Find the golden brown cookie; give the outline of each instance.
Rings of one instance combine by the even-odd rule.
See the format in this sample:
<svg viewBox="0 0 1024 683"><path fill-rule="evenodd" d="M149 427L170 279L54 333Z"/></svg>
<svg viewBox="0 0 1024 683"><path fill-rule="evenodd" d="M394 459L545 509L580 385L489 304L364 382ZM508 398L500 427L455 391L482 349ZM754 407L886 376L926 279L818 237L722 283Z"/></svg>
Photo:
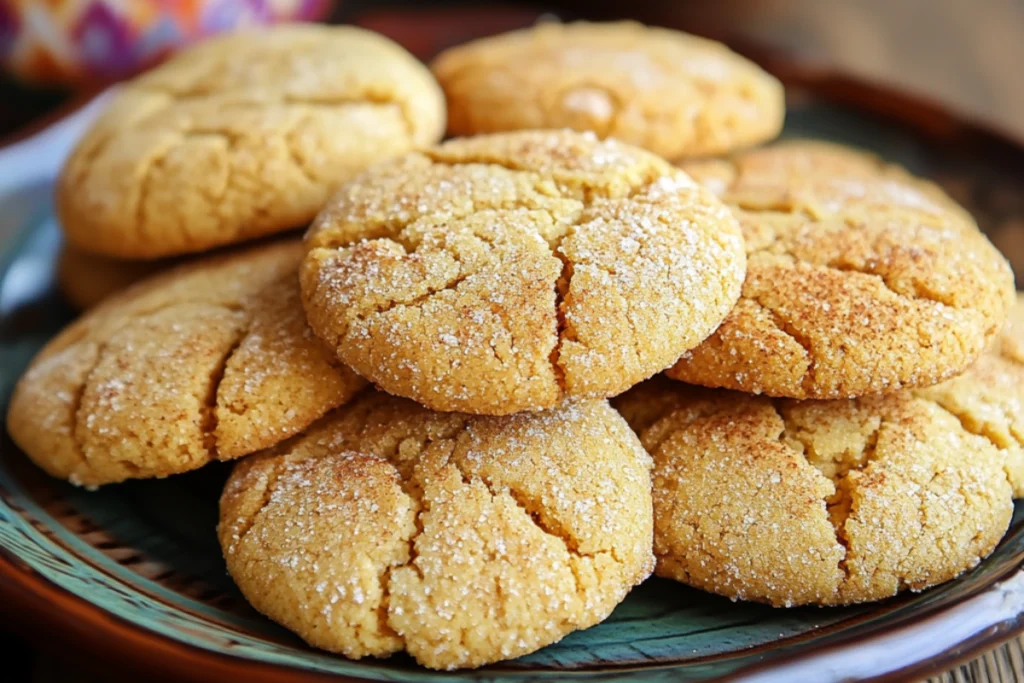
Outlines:
<svg viewBox="0 0 1024 683"><path fill-rule="evenodd" d="M524 655L605 619L631 588L649 575L653 566L649 458L622 418L604 401L572 403L550 412L491 418L433 412L411 402L369 390L281 448L240 462L228 481L221 499L219 537L230 573L248 600L260 611L295 632L312 645L351 657L384 656L404 650L425 666L442 669L472 667Z"/></svg>
<svg viewBox="0 0 1024 683"><path fill-rule="evenodd" d="M776 606L846 604L884 599L904 589L919 590L954 578L989 554L1006 530L1013 511L1011 487L1004 469L1005 457L987 438L967 432L958 418L936 403L908 392L838 401L795 401L698 388L658 378L625 394L615 402L653 457L656 574L732 598L765 602Z"/></svg>
<svg viewBox="0 0 1024 683"><path fill-rule="evenodd" d="M301 226L310 221L337 185L370 164L441 138L445 115L443 96L426 67L385 37L357 28L293 24L217 37L181 53L159 67L119 87L108 108L85 135L65 165L57 192L59 215L69 242L83 250L120 258L154 258L199 251Z"/></svg>
<svg viewBox="0 0 1024 683"><path fill-rule="evenodd" d="M479 40L444 51L431 65L448 98L448 130L453 136L536 128L568 128L593 131L602 137L613 136L670 158L723 153L774 138L781 130L784 114L784 95L781 83L756 65L716 42L679 32L629 22L607 23L577 23L565 24L549 23Z"/></svg>
<svg viewBox="0 0 1024 683"><path fill-rule="evenodd" d="M1009 320L990 348L963 375L935 386L916 390L917 395L933 401L958 417L965 429L988 439L1005 454L1007 475L1013 488L1015 498L1024 497L1024 296L1018 293L1016 304L1011 308Z"/></svg>
<svg viewBox="0 0 1024 683"><path fill-rule="evenodd" d="M713 196L653 154L613 141L567 131L534 131L459 139L379 165L343 186L313 224L306 241L309 251L301 270L304 306L312 328L355 370L389 392L414 399L434 409L486 414L502 414L553 407L567 397L604 397L618 393L667 366L710 334L736 302L744 272L743 249L735 220Z"/></svg>
<svg viewBox="0 0 1024 683"><path fill-rule="evenodd" d="M722 196L741 222L748 255L748 269L741 299L717 331L700 346L685 354L667 374L685 382L795 398L843 398L933 384L957 375L971 364L1002 326L1013 299L1013 276L1005 259L976 228L969 215L935 186L870 156L819 143L794 142L739 155L732 160L685 164L686 171Z"/></svg>
<svg viewBox="0 0 1024 683"><path fill-rule="evenodd" d="M96 255L65 245L60 254L57 267L57 282L62 295L76 308L82 310L91 308L110 296L149 276L172 267L177 263L176 259L152 261L114 259Z"/></svg>
<svg viewBox="0 0 1024 683"><path fill-rule="evenodd" d="M933 182L914 176L898 165L888 163L872 153L831 142L809 139L783 141L724 158L683 161L679 165L699 182L734 206L764 211L773 210L790 213L804 213L811 217L826 218L841 209L875 214L907 211L927 214L934 220L962 222L965 227L976 227L969 213Z"/></svg>
<svg viewBox="0 0 1024 683"><path fill-rule="evenodd" d="M132 478L161 477L194 469L214 460L229 460L273 445L298 432L332 408L345 402L365 383L352 372L335 364L306 325L302 312L296 270L303 249L292 241L189 264L145 281L107 300L66 328L40 351L14 389L7 418L9 434L31 459L50 474L80 485L93 486Z"/></svg>

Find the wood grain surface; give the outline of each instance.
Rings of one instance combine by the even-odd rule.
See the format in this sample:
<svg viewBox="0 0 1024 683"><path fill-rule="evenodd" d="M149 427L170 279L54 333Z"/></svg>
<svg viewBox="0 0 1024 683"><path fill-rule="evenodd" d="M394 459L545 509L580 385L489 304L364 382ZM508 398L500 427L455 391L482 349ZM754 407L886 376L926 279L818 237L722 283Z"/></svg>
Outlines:
<svg viewBox="0 0 1024 683"><path fill-rule="evenodd" d="M1024 680L1024 636L1019 636L983 656L973 660L942 675L928 679L928 683L1019 683Z"/></svg>

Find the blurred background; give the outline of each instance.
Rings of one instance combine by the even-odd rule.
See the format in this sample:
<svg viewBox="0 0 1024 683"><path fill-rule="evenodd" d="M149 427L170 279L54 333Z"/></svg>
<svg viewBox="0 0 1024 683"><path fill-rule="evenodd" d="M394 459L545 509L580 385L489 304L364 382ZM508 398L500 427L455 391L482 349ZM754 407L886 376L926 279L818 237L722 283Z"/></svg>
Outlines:
<svg viewBox="0 0 1024 683"><path fill-rule="evenodd" d="M908 94L923 95L1024 141L1024 94L1019 73L1024 62L1024 0L633 0L627 3L598 0L559 2L375 2L344 0L0 0L0 102L0 141L107 84L153 63L184 43L239 26L297 19L360 23L396 38L424 57L467 37L529 24L545 12L564 18L617 18L626 16L724 39L746 52L795 55L810 65L835 67L857 76L898 86Z"/></svg>
<svg viewBox="0 0 1024 683"><path fill-rule="evenodd" d="M661 17L697 32L750 41L769 49L777 49L815 64L894 86L909 93L933 99L1024 140L1024 90L1021 70L1024 65L1024 0L717 0L705 2L635 2L630 5L651 5L651 20Z"/></svg>

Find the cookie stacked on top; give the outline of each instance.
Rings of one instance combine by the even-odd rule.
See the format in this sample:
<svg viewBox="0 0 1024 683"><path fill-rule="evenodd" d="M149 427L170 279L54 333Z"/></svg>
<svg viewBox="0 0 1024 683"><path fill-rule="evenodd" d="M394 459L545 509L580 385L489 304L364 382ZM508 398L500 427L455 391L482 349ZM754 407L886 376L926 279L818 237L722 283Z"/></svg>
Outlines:
<svg viewBox="0 0 1024 683"><path fill-rule="evenodd" d="M1021 330L1005 324L1014 302L1010 269L964 211L937 188L866 155L819 143L790 143L741 152L778 134L784 98L779 82L721 45L679 33L631 24L544 25L450 49L428 70L385 39L350 28L290 27L215 39L125 86L68 161L58 198L69 243L105 258L164 258L224 247L312 222L304 240L262 244L187 264L115 294L70 326L41 351L17 386L7 420L13 439L52 475L87 486L182 473L214 460L241 459L224 488L218 532L229 571L253 606L316 646L355 658L406 651L429 668L471 667L523 655L601 621L651 570L705 590L776 604L840 604L874 599L951 579L990 552L1007 527L1014 492L1024 491ZM444 90L450 140L436 145L445 117Z"/></svg>
<svg viewBox="0 0 1024 683"><path fill-rule="evenodd" d="M1015 303L1012 272L966 212L935 186L864 153L807 141L778 144L725 159L683 163L693 177L722 197L743 227L749 267L740 300L714 334L666 372L668 378L635 389L616 401L654 458L655 549L659 574L737 599L760 600L777 605L850 603L881 599L906 588L920 589L955 577L988 554L1003 535L1013 512L1011 498L1022 491L1020 367L1013 350L1021 330L1005 326Z"/></svg>
<svg viewBox="0 0 1024 683"><path fill-rule="evenodd" d="M87 308L135 279L212 249L227 249L249 240L305 228L337 186L370 164L440 140L445 130L444 96L427 68L390 39L359 28L294 24L218 37L186 50L165 64L119 87L107 107L78 144L63 168L56 197L68 253L61 264L61 286L73 303Z"/></svg>

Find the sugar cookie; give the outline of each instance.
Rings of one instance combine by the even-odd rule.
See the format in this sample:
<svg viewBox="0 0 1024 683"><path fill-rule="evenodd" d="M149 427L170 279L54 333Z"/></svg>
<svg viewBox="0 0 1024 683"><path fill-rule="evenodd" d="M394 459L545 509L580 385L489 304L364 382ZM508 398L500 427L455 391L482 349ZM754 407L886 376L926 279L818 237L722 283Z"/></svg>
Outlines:
<svg viewBox="0 0 1024 683"><path fill-rule="evenodd" d="M57 191L59 215L68 240L82 250L114 257L148 259L201 251L306 225L337 185L371 164L441 138L445 115L443 95L427 69L396 44L379 35L354 27L292 24L219 36L182 52L159 67L119 87L106 110L82 138L65 165Z"/></svg>
<svg viewBox="0 0 1024 683"><path fill-rule="evenodd" d="M448 98L448 126L450 134L461 135L539 128L569 128L593 131L602 137L612 136L670 158L723 153L774 138L781 130L784 114L784 95L781 83L756 65L716 42L668 29L648 27L630 22L582 23L548 24L478 40L445 51L430 65Z"/></svg>
<svg viewBox="0 0 1024 683"><path fill-rule="evenodd" d="M613 141L568 131L535 131L458 139L378 165L342 187L313 224L306 241L309 251L301 270L304 306L312 329L336 351L340 360L387 391L414 399L434 409L486 414L502 414L553 407L568 397L612 396L672 364L684 351L697 345L717 327L737 299L744 273L743 249L736 221L713 196L653 154Z"/></svg>
<svg viewBox="0 0 1024 683"><path fill-rule="evenodd" d="M229 460L273 445L298 432L332 408L347 401L365 382L333 361L307 327L302 313L296 270L303 249L295 242L266 246L186 265L141 283L107 300L70 325L40 351L14 389L6 422L12 438L33 461L52 475L90 487L131 478L161 477L194 469L214 460Z"/></svg>
<svg viewBox="0 0 1024 683"><path fill-rule="evenodd" d="M741 222L748 254L748 269L741 299L715 333L701 345L685 354L667 374L685 382L793 398L844 398L934 384L963 372L979 355L1002 326L1014 296L1013 275L1005 259L976 228L969 215L935 186L870 156L819 143L794 142L750 152L732 160L685 164L686 171L722 196Z"/></svg>
<svg viewBox="0 0 1024 683"><path fill-rule="evenodd" d="M652 570L649 458L622 418L605 401L573 403L553 411L497 417L432 412L409 401L369 390L281 448L241 461L227 482L221 501L219 536L229 572L253 606L316 646L352 657L381 656L404 650L425 666L444 669L473 667L526 654L601 621Z"/></svg>
<svg viewBox="0 0 1024 683"><path fill-rule="evenodd" d="M968 432L957 417L934 402L908 392L838 401L796 401L699 388L660 378L633 389L615 402L653 457L656 574L729 597L786 606L806 604L838 605L883 599L905 589L919 590L954 578L986 557L1005 533L1013 512L1012 490L1007 478L1004 453L985 437Z"/></svg>

